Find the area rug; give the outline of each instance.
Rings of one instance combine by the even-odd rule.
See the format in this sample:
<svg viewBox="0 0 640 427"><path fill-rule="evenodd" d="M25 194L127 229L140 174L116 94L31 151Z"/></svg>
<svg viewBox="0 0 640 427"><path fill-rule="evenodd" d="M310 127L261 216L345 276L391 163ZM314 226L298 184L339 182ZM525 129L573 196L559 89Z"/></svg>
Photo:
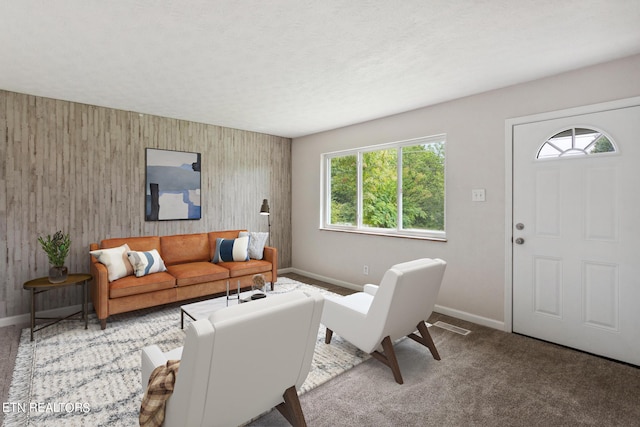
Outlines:
<svg viewBox="0 0 640 427"><path fill-rule="evenodd" d="M110 317L105 330L100 330L100 325L94 314L89 318L89 329L85 331L80 322L61 322L36 333L36 340L31 343L29 328L22 331L8 402L3 403L4 427L44 426L137 426L139 410L143 392L140 382L140 356L142 347L157 344L164 352L183 344L184 332L180 327L179 304L152 309L147 309ZM300 390L301 395L366 360L369 356L335 335L331 345L324 345L324 328L321 324L310 373ZM295 289L312 290L327 295L336 295L328 291L286 278L279 278L274 293L290 292Z"/></svg>

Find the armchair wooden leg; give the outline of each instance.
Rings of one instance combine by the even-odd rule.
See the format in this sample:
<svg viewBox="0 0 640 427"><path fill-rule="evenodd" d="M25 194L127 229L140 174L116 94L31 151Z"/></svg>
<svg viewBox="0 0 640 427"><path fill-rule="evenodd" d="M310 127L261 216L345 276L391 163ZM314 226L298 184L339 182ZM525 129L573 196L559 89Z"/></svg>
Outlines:
<svg viewBox="0 0 640 427"><path fill-rule="evenodd" d="M413 333L409 334L408 337L421 344L428 348L435 360L441 360L432 338L424 321L422 321L416 326L421 336L419 336Z"/></svg>
<svg viewBox="0 0 640 427"><path fill-rule="evenodd" d="M325 344L330 344L332 338L333 332L333 331L328 328L326 328L325 339Z"/></svg>
<svg viewBox="0 0 640 427"><path fill-rule="evenodd" d="M386 365L391 368L395 379L398 384L403 384L403 380L393 346L393 344L389 336L388 336L383 339L382 344L384 354L377 351L371 353L372 356Z"/></svg>
<svg viewBox="0 0 640 427"><path fill-rule="evenodd" d="M106 318L104 319L100 319L101 328L103 331L106 327L107 318L106 320Z"/></svg>
<svg viewBox="0 0 640 427"><path fill-rule="evenodd" d="M306 423L295 386L292 386L286 390L284 394L283 393L284 402L276 406L278 410L289 422L292 426L296 427L300 426L301 427L306 426Z"/></svg>

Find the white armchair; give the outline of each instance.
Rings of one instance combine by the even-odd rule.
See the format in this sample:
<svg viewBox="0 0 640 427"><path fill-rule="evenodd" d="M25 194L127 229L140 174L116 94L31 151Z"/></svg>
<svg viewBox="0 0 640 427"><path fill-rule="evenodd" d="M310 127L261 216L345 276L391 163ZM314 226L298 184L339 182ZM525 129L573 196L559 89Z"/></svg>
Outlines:
<svg viewBox="0 0 640 427"><path fill-rule="evenodd" d="M425 258L394 265L386 272L379 286L367 284L362 292L339 298L326 297L321 322L326 328L325 343L329 344L334 332L390 367L397 382L402 385L403 381L392 343L399 338L407 336L427 347L437 361L440 357L425 322L432 313L439 291L446 266L446 262L442 260ZM421 335L413 333L417 329Z"/></svg>
<svg viewBox="0 0 640 427"><path fill-rule="evenodd" d="M324 299L320 294L293 291L288 293L229 307L213 313L209 318L193 322L188 326L183 347L164 353L155 345L142 349L142 386L146 389L151 373L155 367L166 364L167 360L181 359L173 393L166 402L164 426L233 426L245 423L276 406L292 425L306 425L296 390L303 383L309 372L314 351Z"/></svg>

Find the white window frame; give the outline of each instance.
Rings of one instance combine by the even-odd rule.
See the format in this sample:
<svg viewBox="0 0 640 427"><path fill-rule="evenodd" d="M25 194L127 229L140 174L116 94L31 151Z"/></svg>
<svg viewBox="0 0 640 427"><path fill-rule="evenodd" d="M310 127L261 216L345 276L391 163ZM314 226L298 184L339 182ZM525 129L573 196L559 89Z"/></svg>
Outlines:
<svg viewBox="0 0 640 427"><path fill-rule="evenodd" d="M412 238L446 241L446 157L446 133L407 140L327 153L321 154L321 178L320 229L325 230ZM402 215L403 211L402 200L402 147L438 143L444 143L445 156L444 161L445 188L444 197L444 230L432 230L406 229L402 228ZM388 150L393 149L398 150L397 177L397 224L396 229L367 227L362 225L362 204L362 162L363 154L374 151ZM356 226L330 224L331 208L330 190L331 186L331 159L350 155L357 155L357 203Z"/></svg>

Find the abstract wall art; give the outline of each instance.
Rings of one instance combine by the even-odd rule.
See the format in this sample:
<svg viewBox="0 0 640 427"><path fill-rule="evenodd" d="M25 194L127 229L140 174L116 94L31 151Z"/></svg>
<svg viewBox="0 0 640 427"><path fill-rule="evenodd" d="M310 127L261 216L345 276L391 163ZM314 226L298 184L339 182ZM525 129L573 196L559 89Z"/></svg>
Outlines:
<svg viewBox="0 0 640 427"><path fill-rule="evenodd" d="M145 220L150 221L177 220L201 220L201 154L197 153L147 148L146 155Z"/></svg>

